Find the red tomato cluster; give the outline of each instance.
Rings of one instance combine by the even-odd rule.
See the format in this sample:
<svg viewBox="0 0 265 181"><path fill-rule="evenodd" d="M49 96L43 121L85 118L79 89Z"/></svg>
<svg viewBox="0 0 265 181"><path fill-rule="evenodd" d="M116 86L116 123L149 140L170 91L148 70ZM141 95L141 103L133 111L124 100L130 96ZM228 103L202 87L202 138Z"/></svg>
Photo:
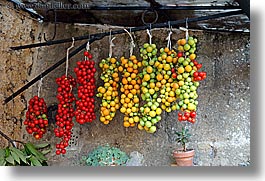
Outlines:
<svg viewBox="0 0 265 181"><path fill-rule="evenodd" d="M29 104L28 109L26 113L26 118L24 122L24 125L28 125L26 127L26 131L30 134L34 133L33 134L34 138L38 140L44 136L42 135L46 133L46 127L48 126L47 111L47 106L43 98L39 98L38 96L35 96L29 100Z"/></svg>
<svg viewBox="0 0 265 181"><path fill-rule="evenodd" d="M200 81L205 79L206 77L206 72L198 72L199 69L202 68L202 64L200 64L195 60L193 60L193 62L197 69L197 71L193 73L193 81Z"/></svg>
<svg viewBox="0 0 265 181"><path fill-rule="evenodd" d="M190 111L192 112L184 112L184 114L180 113L178 113L178 120L181 121L187 121L191 123L195 123L196 113L195 111Z"/></svg>
<svg viewBox="0 0 265 181"><path fill-rule="evenodd" d="M56 118L56 125L60 128L55 128L54 131L56 137L58 137L62 138L62 141L58 144L56 144L56 153L57 155L62 154L60 153L65 154L66 152L65 148L68 146L68 143L71 137L72 132L71 131L74 124L72 120L74 116L74 108L73 103L75 102L75 98L73 93L73 89L76 85L76 81L70 74L67 78L64 74L62 77L56 79L56 82L59 86L57 90L58 92L57 98L59 102L58 107Z"/></svg>
<svg viewBox="0 0 265 181"><path fill-rule="evenodd" d="M95 62L92 59L92 55L88 52L87 51L83 54L88 58L88 60L78 61L77 63L77 67L73 70L76 74L77 78L77 83L79 84L78 89L78 96L79 100L76 101L76 110L75 112L76 120L79 124L83 124L87 122L91 122L96 119L96 117L94 109L94 105L95 101L93 97L95 94L96 85L95 84L95 74L96 70L94 66L95 66Z"/></svg>
<svg viewBox="0 0 265 181"><path fill-rule="evenodd" d="M193 75L193 80L196 81L200 81L205 79L206 77L206 72L194 72Z"/></svg>

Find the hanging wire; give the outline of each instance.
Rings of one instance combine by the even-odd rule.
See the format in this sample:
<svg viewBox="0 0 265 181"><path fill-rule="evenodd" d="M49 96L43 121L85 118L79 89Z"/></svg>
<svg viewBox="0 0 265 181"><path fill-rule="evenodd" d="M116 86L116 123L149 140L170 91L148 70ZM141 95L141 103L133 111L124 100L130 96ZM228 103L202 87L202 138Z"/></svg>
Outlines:
<svg viewBox="0 0 265 181"><path fill-rule="evenodd" d="M66 61L66 78L68 76L68 72L69 60L69 53L70 49L74 47L74 40L75 42L74 37L72 37L72 41L73 39L72 44L67 50Z"/></svg>

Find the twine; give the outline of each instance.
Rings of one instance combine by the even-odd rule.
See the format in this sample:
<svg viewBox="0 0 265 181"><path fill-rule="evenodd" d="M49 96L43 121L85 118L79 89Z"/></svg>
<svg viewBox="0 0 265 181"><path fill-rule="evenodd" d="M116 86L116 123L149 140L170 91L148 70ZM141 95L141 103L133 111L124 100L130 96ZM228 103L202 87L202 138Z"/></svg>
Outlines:
<svg viewBox="0 0 265 181"><path fill-rule="evenodd" d="M90 41L88 40L86 47L86 51L89 52L90 50ZM84 58L86 62L88 59L89 58L85 56Z"/></svg>
<svg viewBox="0 0 265 181"><path fill-rule="evenodd" d="M39 98L40 96L40 94L42 83L43 78L41 78L38 85L38 91L37 94Z"/></svg>
<svg viewBox="0 0 265 181"><path fill-rule="evenodd" d="M165 39L168 40L167 47L171 50L172 49L171 40L172 31L170 29L170 31L167 38Z"/></svg>
<svg viewBox="0 0 265 181"><path fill-rule="evenodd" d="M188 18L186 18L186 30L187 28L186 35L186 41L188 41L189 34L188 33Z"/></svg>
<svg viewBox="0 0 265 181"><path fill-rule="evenodd" d="M189 34L188 31L188 18L186 18L186 27L185 28L183 27L178 28L183 31L185 31L186 41L188 41Z"/></svg>
<svg viewBox="0 0 265 181"><path fill-rule="evenodd" d="M110 43L109 50L109 58L113 57L112 56L112 47L114 47L115 46L113 42L113 41L116 37L111 38L111 32L110 30L109 45Z"/></svg>
<svg viewBox="0 0 265 181"><path fill-rule="evenodd" d="M133 54L133 50L135 46L133 38L130 32L127 31L127 29L124 29L125 32L127 32L131 39L130 48L130 56L134 55ZM131 30L131 29L130 28L130 30Z"/></svg>
<svg viewBox="0 0 265 181"><path fill-rule="evenodd" d="M86 50L89 51L90 49L90 44L89 39L86 46Z"/></svg>
<svg viewBox="0 0 265 181"><path fill-rule="evenodd" d="M152 42L152 39L151 30L147 29L147 33L149 36L149 43L151 46Z"/></svg>

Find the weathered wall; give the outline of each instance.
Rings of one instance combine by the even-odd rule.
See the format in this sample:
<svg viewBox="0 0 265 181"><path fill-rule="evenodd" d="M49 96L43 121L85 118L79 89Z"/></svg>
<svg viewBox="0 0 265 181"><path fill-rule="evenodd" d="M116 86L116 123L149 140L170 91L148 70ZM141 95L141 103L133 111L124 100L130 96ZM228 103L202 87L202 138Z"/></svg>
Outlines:
<svg viewBox="0 0 265 181"><path fill-rule="evenodd" d="M8 104L2 106L2 101L20 87L24 85L29 79L29 76L35 57L34 57L36 50L32 50L28 49L19 51L13 51L9 49L10 46L14 46L28 43L32 43L37 39L38 23L32 19L26 14L12 9L12 4L5 1L0 1L0 40L1 44L0 49L0 58L1 62L0 67L0 98L1 102L0 107L0 128L3 132L9 136L14 139L20 140L22 135L21 133L22 119L25 113L26 105L26 100L24 92ZM3 147L8 142L0 137L0 147Z"/></svg>
<svg viewBox="0 0 265 181"><path fill-rule="evenodd" d="M247 165L250 159L250 79L249 34L216 33L210 32L190 31L191 35L196 35L199 41L197 51L198 61L203 63L202 70L207 72L208 78L201 83L198 91L199 95L199 101L197 122L189 127L192 133L192 139L188 146L196 149L195 165L204 166L230 166ZM173 141L173 131L181 128L181 124L177 121L177 113L163 113L163 119L158 125L158 131L154 134L149 134L134 128L125 129L122 125L122 115L118 112L114 120L108 125L103 125L98 119L90 124L80 125L76 124L77 146L68 151L67 156L55 156L55 150L48 155L50 165L79 165L81 157L97 146L108 143L129 153L136 151L144 155L143 165L150 166L169 166L173 161L171 154L176 145ZM1 65L1 100L12 93L6 88L13 82L13 92L23 85L26 81L31 79L66 55L66 50L71 43L56 45L29 50L15 51L10 51L8 47L20 44L26 44L34 42L39 42L38 38L44 32L52 34L54 24L39 24L27 18L22 22L23 16L11 11L1 10L1 23L14 28L10 31L2 29L1 41L5 41L4 46L1 45L1 60L6 63ZM32 140L21 127L21 121L24 117L26 107L25 102L29 100L31 96L37 94L37 84L22 94L25 98L24 103L21 96L15 99L14 103L9 103L6 107L2 107L0 128L16 139ZM56 87L55 78L63 75L65 71L65 63L44 78L41 94L45 99L48 105L56 104ZM109 30L109 27L78 26L59 24L56 39L64 38ZM98 61L108 56L108 36L91 44L91 51L97 63L96 67L99 74ZM115 35L113 55L118 58L123 55L129 55L129 37L125 34ZM163 29L153 30L153 42L160 47L166 46L167 31ZM139 46L148 41L148 37L145 31L133 33L136 43L135 53L139 56ZM44 136L43 141L51 141L53 147L58 140L54 138L53 131L54 124L50 124L49 133ZM82 52L70 59L70 73L74 75L72 71L76 61L83 57ZM173 42L186 34L175 29L172 38ZM13 124L11 115L20 120L17 124ZM100 99L96 98L96 104L99 109ZM75 47L85 42L75 42ZM100 85L101 81L97 78L96 85ZM99 118L99 111L96 116ZM30 67L32 71L27 71ZM13 104L16 109L12 109ZM20 64L14 63L20 61Z"/></svg>

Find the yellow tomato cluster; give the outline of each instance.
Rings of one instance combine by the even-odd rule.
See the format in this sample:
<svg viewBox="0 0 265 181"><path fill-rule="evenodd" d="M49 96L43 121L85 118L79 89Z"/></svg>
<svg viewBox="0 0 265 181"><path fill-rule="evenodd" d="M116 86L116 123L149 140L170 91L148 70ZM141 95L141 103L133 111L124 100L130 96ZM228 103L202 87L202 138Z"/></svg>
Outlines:
<svg viewBox="0 0 265 181"><path fill-rule="evenodd" d="M195 61L196 56L195 51L196 49L197 39L191 36L190 35L187 40L183 38L177 41L178 50L182 54L178 56L177 67L176 71L178 75L177 77L179 88L177 88L175 92L178 96L180 99L178 103L178 107L179 107L181 111L189 112L192 111L196 111L196 106L198 105L198 101L196 100L198 97L197 90L196 92L198 85L199 87L199 82L193 80L193 76L196 71L198 70L196 66L195 67L196 59Z"/></svg>
<svg viewBox="0 0 265 181"><path fill-rule="evenodd" d="M139 100L141 80L138 73L139 73L139 68L143 65L135 58L137 57L133 55L128 59L124 58L126 57L121 57L121 64L118 69L121 73L122 71L122 78L120 92L121 90L121 100L120 98L121 107L120 109L121 113L125 114L124 119L123 126L126 127L134 127L139 121L139 104L140 100Z"/></svg>
<svg viewBox="0 0 265 181"><path fill-rule="evenodd" d="M138 129L147 131L148 133L152 133L156 132L156 123L161 120L161 116L162 110L160 107L159 103L156 101L158 96L159 91L159 87L156 86L157 81L156 77L157 71L157 67L154 66L157 61L157 48L155 44L151 44L145 43L141 49L140 50L140 54L143 59L142 64L143 62L143 69L140 75L142 79L141 90L141 97L145 104L140 107L141 117L138 125Z"/></svg>
<svg viewBox="0 0 265 181"><path fill-rule="evenodd" d="M109 58L105 59L102 59L102 60L99 65L103 72L102 73L100 77L103 81L105 85L98 87L97 91L98 91L97 95L95 96L103 98L102 99L102 101L100 110L101 112L100 121L105 124L109 124L109 123L114 117L116 113L116 110L120 108L119 101L118 91L119 85L119 76L118 72L119 62L114 58Z"/></svg>
<svg viewBox="0 0 265 181"><path fill-rule="evenodd" d="M158 87L160 93L158 99L157 97L157 102L161 103L161 107L162 109L168 111L166 112L170 112L177 109L177 102L176 104L177 97L175 93L176 89L180 88L179 87L178 83L172 77L172 67L174 70L174 66L177 62L177 54L174 50L170 50L167 46L166 48L161 48L160 51L160 57L159 55L158 60L155 64L155 67L157 67L157 72L158 72L156 77L157 81L156 83L156 87Z"/></svg>

